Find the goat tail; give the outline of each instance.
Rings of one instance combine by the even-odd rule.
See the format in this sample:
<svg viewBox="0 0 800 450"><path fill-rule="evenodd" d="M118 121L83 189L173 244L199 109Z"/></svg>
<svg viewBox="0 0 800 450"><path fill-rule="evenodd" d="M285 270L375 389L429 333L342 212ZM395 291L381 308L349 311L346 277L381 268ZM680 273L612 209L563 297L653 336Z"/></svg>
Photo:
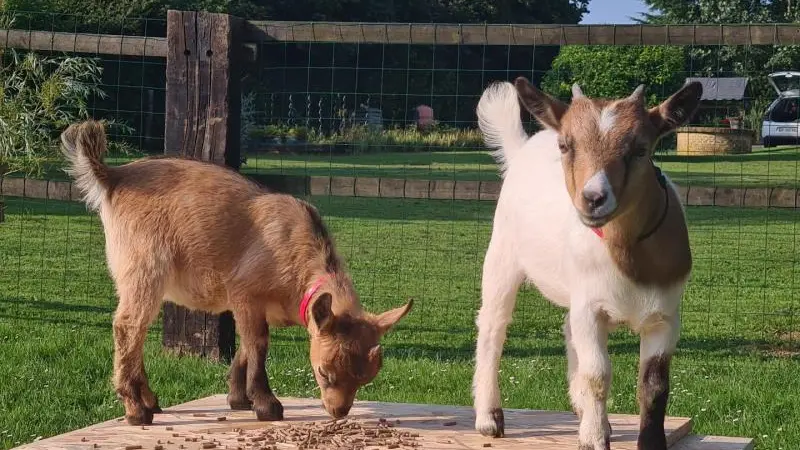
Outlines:
<svg viewBox="0 0 800 450"><path fill-rule="evenodd" d="M99 209L111 186L109 167L103 162L103 155L107 150L107 139L103 124L97 121L89 120L72 124L61 134L62 150L69 164L65 170L75 181L78 188L81 192L85 202L90 209L95 210Z"/></svg>
<svg viewBox="0 0 800 450"><path fill-rule="evenodd" d="M511 82L497 82L490 85L483 93L477 107L478 124L483 136L485 144L489 147L497 149L491 154L501 167L501 172L505 173L515 155L523 146L528 138L521 121L519 101L516 89Z"/></svg>

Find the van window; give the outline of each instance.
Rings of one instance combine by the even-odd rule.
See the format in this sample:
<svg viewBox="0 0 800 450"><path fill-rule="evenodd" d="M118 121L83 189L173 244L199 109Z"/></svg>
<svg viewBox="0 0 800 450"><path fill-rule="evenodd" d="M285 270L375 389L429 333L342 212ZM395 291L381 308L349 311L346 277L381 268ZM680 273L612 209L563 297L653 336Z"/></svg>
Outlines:
<svg viewBox="0 0 800 450"><path fill-rule="evenodd" d="M769 120L775 122L792 122L800 120L800 98L784 98L779 101L772 109L769 113Z"/></svg>

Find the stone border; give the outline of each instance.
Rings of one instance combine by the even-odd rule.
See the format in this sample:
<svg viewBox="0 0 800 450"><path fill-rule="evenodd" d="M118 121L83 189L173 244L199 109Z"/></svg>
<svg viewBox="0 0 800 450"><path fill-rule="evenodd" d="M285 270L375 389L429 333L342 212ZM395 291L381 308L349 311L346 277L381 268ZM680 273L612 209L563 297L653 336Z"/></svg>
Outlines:
<svg viewBox="0 0 800 450"><path fill-rule="evenodd" d="M723 127L709 126L689 126L676 129L676 132L692 134L720 134L718 135L726 134L746 136L752 135L755 131L750 129Z"/></svg>
<svg viewBox="0 0 800 450"><path fill-rule="evenodd" d="M251 175L251 179L276 190L296 195L328 195L346 197L430 199L496 201L500 193L501 181L477 181L373 178L268 175ZM693 187L678 187L683 205L692 206L800 208L800 190L785 188L751 188ZM71 182L7 177L0 179L0 195L43 199L81 201L80 194Z"/></svg>
<svg viewBox="0 0 800 450"><path fill-rule="evenodd" d="M58 181L34 179L10 177L0 178L0 195L41 199L47 199L65 201L81 201L81 196L77 189L73 189L73 184L68 181Z"/></svg>

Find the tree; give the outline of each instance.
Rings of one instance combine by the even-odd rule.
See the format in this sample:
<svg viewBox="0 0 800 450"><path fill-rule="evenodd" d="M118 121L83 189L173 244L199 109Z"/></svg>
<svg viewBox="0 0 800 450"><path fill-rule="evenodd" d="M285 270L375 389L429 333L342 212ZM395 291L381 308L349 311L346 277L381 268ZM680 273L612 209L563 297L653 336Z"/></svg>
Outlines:
<svg viewBox="0 0 800 450"><path fill-rule="evenodd" d="M18 27L36 30L72 31L99 33L163 36L165 31L166 11L170 9L189 10L199 10L228 13L250 18L265 18L266 8L248 0L116 0L111 2L104 0L4 0L0 5L0 10L15 14Z"/></svg>
<svg viewBox="0 0 800 450"><path fill-rule="evenodd" d="M751 94L759 105L774 98L775 94L767 81L766 75L772 71L795 69L800 65L800 49L795 46L698 46L687 48L688 68L693 76L749 76ZM743 23L791 23L800 21L800 9L797 1L787 0L644 0L653 11L644 15L640 21L647 23L662 24L720 24Z"/></svg>
<svg viewBox="0 0 800 450"><path fill-rule="evenodd" d="M104 0L6 0L0 3L0 11L15 12L23 19L18 24L31 29L98 32L115 34L128 33L156 35L160 31L168 9L197 10L228 13L252 20L340 21L357 22L376 21L380 22L467 23L577 23L587 10L588 0L330 0L119 0L112 2Z"/></svg>
<svg viewBox="0 0 800 450"><path fill-rule="evenodd" d="M562 98L569 98L572 84L577 82L587 95L597 97L616 98L629 95L641 83L647 84L648 100L652 104L678 88L685 79L685 64L683 51L680 47L655 46L564 46L553 62L552 67L543 80L542 86L545 91Z"/></svg>

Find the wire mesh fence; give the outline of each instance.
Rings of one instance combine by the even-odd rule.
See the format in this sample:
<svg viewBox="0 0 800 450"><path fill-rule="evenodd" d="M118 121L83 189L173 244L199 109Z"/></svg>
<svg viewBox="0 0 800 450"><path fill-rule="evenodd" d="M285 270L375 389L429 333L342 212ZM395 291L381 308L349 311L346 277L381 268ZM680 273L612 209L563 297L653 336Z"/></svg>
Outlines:
<svg viewBox="0 0 800 450"><path fill-rule="evenodd" d="M416 299L414 310L387 339L387 365L381 377L363 391L363 398L468 404L482 261L488 243L500 178L476 128L475 105L487 83L524 76L567 101L570 83L579 80L588 95L622 96L646 82L650 105L665 99L690 77L705 77L712 91L690 129L661 141L655 160L682 189L687 208L695 265L682 308L683 327L669 413L695 417L698 431L757 437L761 448L794 448L800 441L798 379L789 375L798 369L798 208L798 95L797 75L776 80L788 84L777 92L770 85L768 74L793 68L793 42L783 27L748 27L747 45L721 45L746 38L720 27L718 44L706 45L708 32L690 34L677 27L640 31L638 45L628 45L637 33L608 27L594 31L539 31L539 35L483 27L483 36L460 25L398 37L383 24L359 32L313 33L271 30L282 39L256 39L256 60L247 62L242 79L242 172L264 183L303 186L298 192L320 208L350 269L364 305L373 312L400 305L408 296ZM0 436L4 448L35 438L29 432L50 434L120 413L106 382L111 366L111 316L117 300L106 270L101 223L69 192L61 197L50 195L66 177L54 149L56 133L70 121L87 116L112 121L110 163L117 164L164 151L166 62L164 56L166 22L149 19L85 27L81 18L21 13L1 31L4 95L0 119L23 138L35 133L21 126L24 113L36 123L41 152L5 142L0 167L21 169L3 178L4 219L0 227L0 361L0 377L12 381L0 397L12 412L0 426L12 431ZM561 325L564 312L548 303L532 288L522 289L504 353L502 388L508 406L568 409ZM159 352L160 322L154 324L148 342L148 372L167 401L184 400L224 389L223 368L210 362L172 358ZM273 387L279 395L317 395L299 330L277 330L272 339L270 367ZM636 338L625 330L614 333L609 347L616 367L611 412L635 412ZM34 413L18 403L35 403L28 385L51 378L53 399L78 402L72 422L44 415L36 432L27 424ZM33 53L45 63L36 81L14 88L14 80L29 76ZM28 31L26 43L43 42L32 53L8 41L25 37L12 30ZM721 93L726 78L746 78L744 90ZM29 103L13 101L12 89L29 89ZM72 57L87 58L76 74ZM273 25L253 24L264 33ZM530 132L538 127L526 117Z"/></svg>

